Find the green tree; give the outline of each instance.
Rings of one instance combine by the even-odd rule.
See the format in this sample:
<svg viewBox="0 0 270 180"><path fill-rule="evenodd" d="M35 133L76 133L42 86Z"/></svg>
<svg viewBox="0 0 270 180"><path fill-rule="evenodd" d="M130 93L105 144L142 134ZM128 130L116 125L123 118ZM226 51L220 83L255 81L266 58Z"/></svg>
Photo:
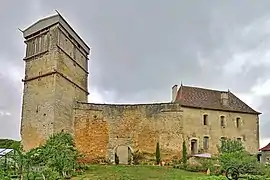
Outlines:
<svg viewBox="0 0 270 180"><path fill-rule="evenodd" d="M14 146L18 146L16 147L20 146L20 141L17 141L9 139L0 139L0 148L12 148Z"/></svg>
<svg viewBox="0 0 270 180"><path fill-rule="evenodd" d="M183 141L182 146L182 162L184 166L185 169L187 166L187 149L185 141Z"/></svg>
<svg viewBox="0 0 270 180"><path fill-rule="evenodd" d="M66 178L70 177L75 174L75 169L76 169L82 166L78 162L78 160L81 156L75 148L75 144L71 135L64 132L60 132L49 137L49 138L44 145L38 147L31 150L26 153L22 150L22 146L16 142L8 146L14 149L16 153L14 156L10 157L13 161L12 166L15 165L16 172L22 180L22 175L26 175L28 180L30 175L38 176L42 176L47 179L53 179ZM30 169L30 167L37 170Z"/></svg>
<svg viewBox="0 0 270 180"><path fill-rule="evenodd" d="M234 139L222 139L219 141L221 141L220 145L218 147L219 153L223 153L240 152L244 152L245 150L244 146L243 146L242 142Z"/></svg>
<svg viewBox="0 0 270 180"><path fill-rule="evenodd" d="M242 143L242 142L232 139L228 139L226 140L221 140L221 144L218 148L218 149L220 153L219 160L222 170L225 171L230 167L234 167L239 168L240 172L244 174L248 173L249 174L260 174L261 168L260 170L260 165L257 160L255 156L250 155L245 149Z"/></svg>
<svg viewBox="0 0 270 180"><path fill-rule="evenodd" d="M161 159L160 155L160 151L159 142L157 142L156 147L156 154L155 152L156 156L156 164L160 164Z"/></svg>

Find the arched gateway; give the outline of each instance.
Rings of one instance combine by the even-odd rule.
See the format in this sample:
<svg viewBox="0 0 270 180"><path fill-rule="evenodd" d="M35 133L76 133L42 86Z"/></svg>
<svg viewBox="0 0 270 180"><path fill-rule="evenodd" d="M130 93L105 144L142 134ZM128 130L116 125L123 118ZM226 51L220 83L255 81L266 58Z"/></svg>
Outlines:
<svg viewBox="0 0 270 180"><path fill-rule="evenodd" d="M133 151L131 147L126 145L118 145L120 146L116 146L114 152L115 156L113 157L115 158L114 161L117 165L117 163L122 164L126 164L124 165L131 164L132 164L133 158Z"/></svg>

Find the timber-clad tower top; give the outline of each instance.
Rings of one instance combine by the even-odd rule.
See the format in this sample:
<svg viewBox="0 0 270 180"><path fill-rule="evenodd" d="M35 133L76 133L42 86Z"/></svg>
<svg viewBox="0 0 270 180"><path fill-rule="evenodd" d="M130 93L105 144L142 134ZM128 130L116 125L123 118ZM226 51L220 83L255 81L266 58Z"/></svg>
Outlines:
<svg viewBox="0 0 270 180"><path fill-rule="evenodd" d="M60 14L58 14L42 19L38 21L23 31L23 35L25 39L26 47L26 55L24 59L25 63L25 76L23 80L24 84L22 109L21 132L22 141L23 145L26 150L36 147L43 143L50 135L64 130L73 134L73 105L78 101L87 102L88 98L88 57L90 49L87 45Z"/></svg>
<svg viewBox="0 0 270 180"><path fill-rule="evenodd" d="M24 38L27 39L32 36L41 31L57 24L61 25L68 33L68 34L72 36L75 40L83 49L88 55L90 50L89 46L82 40L82 39L73 29L67 22L60 14L57 14L55 15L41 19L35 23L24 30L23 33Z"/></svg>

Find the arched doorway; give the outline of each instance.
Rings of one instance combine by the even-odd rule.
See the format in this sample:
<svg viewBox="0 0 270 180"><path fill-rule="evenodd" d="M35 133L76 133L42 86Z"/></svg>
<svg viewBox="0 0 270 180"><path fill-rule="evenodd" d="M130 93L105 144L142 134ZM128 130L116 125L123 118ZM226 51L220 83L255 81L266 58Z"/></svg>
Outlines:
<svg viewBox="0 0 270 180"><path fill-rule="evenodd" d="M191 149L191 154L196 154L198 151L197 145L198 147L197 142L197 140L196 139L192 139L191 142L191 144L190 149L191 147L190 151Z"/></svg>
<svg viewBox="0 0 270 180"><path fill-rule="evenodd" d="M132 151L130 147L125 145L120 145L116 147L115 152L115 158L119 158L118 159L118 162L119 164L123 164L128 165L126 164L131 164L132 160ZM116 162L117 160L115 159L116 164L117 162Z"/></svg>

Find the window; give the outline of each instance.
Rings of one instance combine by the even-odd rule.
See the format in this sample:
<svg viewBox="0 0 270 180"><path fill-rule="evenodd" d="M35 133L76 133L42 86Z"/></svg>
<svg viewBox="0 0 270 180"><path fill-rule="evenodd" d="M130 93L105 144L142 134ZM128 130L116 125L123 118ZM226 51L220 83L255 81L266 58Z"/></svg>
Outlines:
<svg viewBox="0 0 270 180"><path fill-rule="evenodd" d="M239 128L240 124L240 118L238 116L236 119L236 127Z"/></svg>
<svg viewBox="0 0 270 180"><path fill-rule="evenodd" d="M242 140L245 141L246 141L246 136L244 135L242 135Z"/></svg>
<svg viewBox="0 0 270 180"><path fill-rule="evenodd" d="M203 115L203 123L204 125L208 125L208 115L204 114L206 115Z"/></svg>
<svg viewBox="0 0 270 180"><path fill-rule="evenodd" d="M196 154L197 152L197 140L193 139L191 141L191 154Z"/></svg>
<svg viewBox="0 0 270 180"><path fill-rule="evenodd" d="M221 127L225 127L225 116L221 116L220 119L220 123Z"/></svg>
<svg viewBox="0 0 270 180"><path fill-rule="evenodd" d="M225 137L221 137L220 140L220 145L222 146L224 142L225 142L227 138Z"/></svg>
<svg viewBox="0 0 270 180"><path fill-rule="evenodd" d="M209 146L209 137L205 136L203 140L203 148L204 150L208 150Z"/></svg>

